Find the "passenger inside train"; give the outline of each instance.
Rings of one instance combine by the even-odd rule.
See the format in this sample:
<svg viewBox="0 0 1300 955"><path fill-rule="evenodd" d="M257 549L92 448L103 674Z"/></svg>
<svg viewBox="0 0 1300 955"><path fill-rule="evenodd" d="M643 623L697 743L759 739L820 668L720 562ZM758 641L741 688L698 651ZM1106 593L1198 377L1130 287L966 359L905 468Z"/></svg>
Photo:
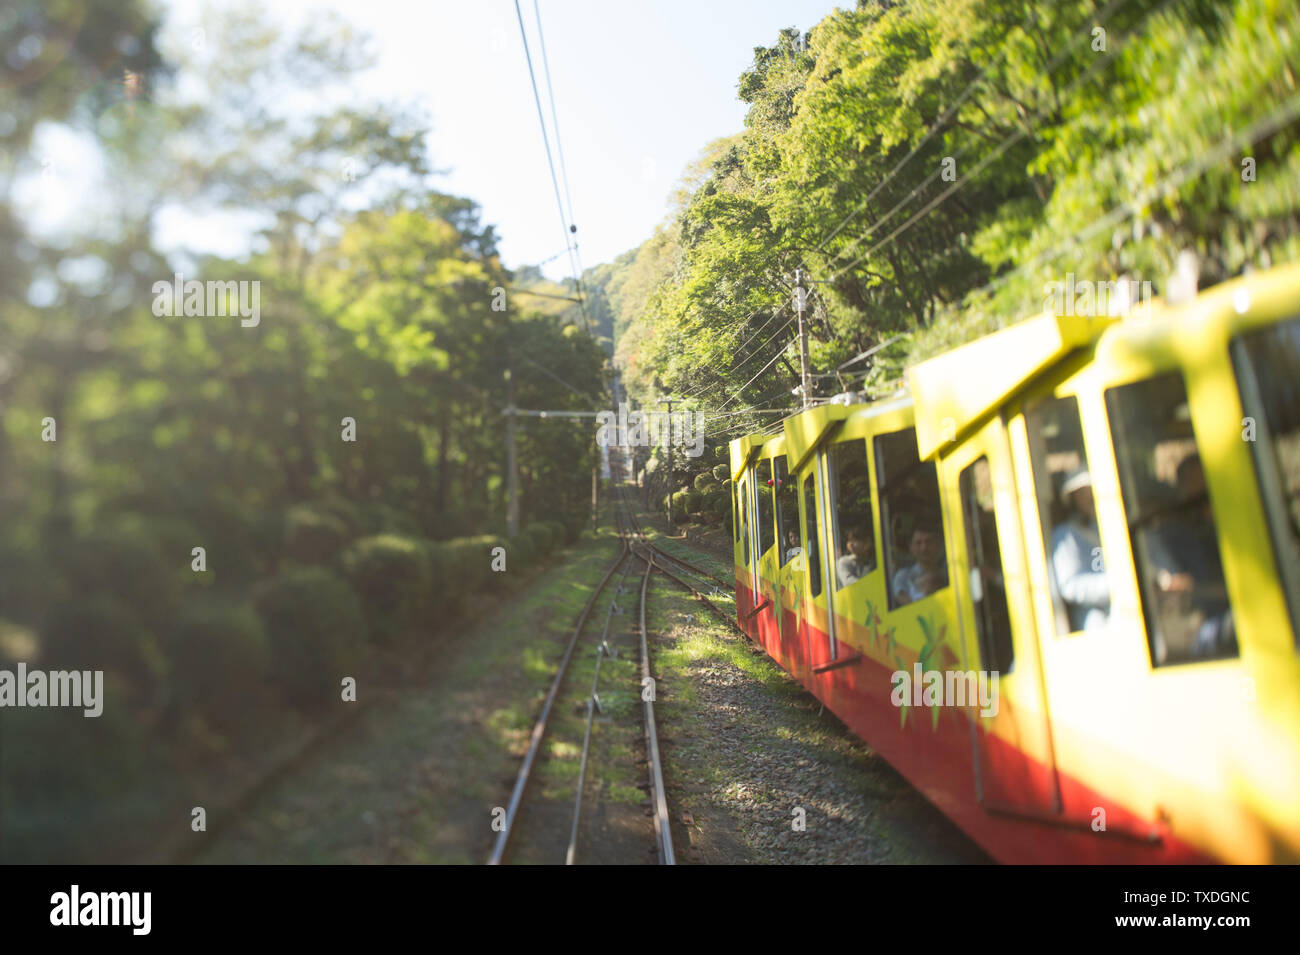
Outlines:
<svg viewBox="0 0 1300 955"><path fill-rule="evenodd" d="M1186 385L1181 373L1172 372L1109 389L1106 396L1127 519L1133 540L1133 551L1142 588L1143 610L1153 666L1166 666L1238 655L1238 649L1218 545L1216 526L1189 409Z"/></svg>
<svg viewBox="0 0 1300 955"><path fill-rule="evenodd" d="M1081 468L1068 475L1062 485L1060 495L1070 510L1068 518L1054 529L1052 537L1051 562L1058 592L1065 604L1071 632L1099 629L1106 625L1110 602L1110 591L1100 545L1090 471Z"/></svg>
<svg viewBox="0 0 1300 955"><path fill-rule="evenodd" d="M914 562L898 571L894 576L892 587L898 606L917 601L948 585L947 569L942 536L935 521L924 519L915 526L909 539L909 551Z"/></svg>
<svg viewBox="0 0 1300 955"><path fill-rule="evenodd" d="M845 542L847 552L836 560L837 587L843 588L863 577L875 568L873 535L870 526L857 524L850 527Z"/></svg>
<svg viewBox="0 0 1300 955"><path fill-rule="evenodd" d="M783 564L789 561L794 557L802 553L797 529L792 527L787 529L786 533L785 548L784 555L782 561Z"/></svg>
<svg viewBox="0 0 1300 955"><path fill-rule="evenodd" d="M1177 466L1176 477L1179 498L1171 513L1153 528L1147 542L1149 556L1156 573L1156 584L1160 591L1170 597L1171 611L1191 618L1189 622L1196 634L1187 650L1193 656L1205 658L1236 654L1235 637L1203 468L1199 455L1191 453Z"/></svg>

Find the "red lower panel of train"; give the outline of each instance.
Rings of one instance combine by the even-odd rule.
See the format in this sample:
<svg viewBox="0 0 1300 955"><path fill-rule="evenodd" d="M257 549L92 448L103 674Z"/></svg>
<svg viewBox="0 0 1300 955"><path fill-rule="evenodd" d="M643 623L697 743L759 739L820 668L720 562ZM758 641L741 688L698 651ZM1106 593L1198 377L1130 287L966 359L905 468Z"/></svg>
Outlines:
<svg viewBox="0 0 1300 955"><path fill-rule="evenodd" d="M914 708L905 718L889 698L891 668L843 646L840 656L853 662L817 673L830 659L817 659L817 648L828 648L828 637L786 609L783 628L778 628L770 602L756 614L738 621L750 637L901 773L935 805L996 859L1010 863L1204 864L1217 861L1077 779L1042 764L995 735L978 728L986 803L977 798L975 757L969 717L962 708ZM752 590L737 580L737 606L753 607ZM1106 832L1092 830L1095 808L1106 809ZM1039 792L1053 791L1059 784L1062 810L1055 812L1055 799L1040 798Z"/></svg>

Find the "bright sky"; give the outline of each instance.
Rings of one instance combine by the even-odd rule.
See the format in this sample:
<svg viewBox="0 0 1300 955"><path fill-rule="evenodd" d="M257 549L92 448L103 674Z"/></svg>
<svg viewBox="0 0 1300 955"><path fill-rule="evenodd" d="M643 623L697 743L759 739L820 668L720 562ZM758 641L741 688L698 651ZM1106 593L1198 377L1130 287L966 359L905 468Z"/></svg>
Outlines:
<svg viewBox="0 0 1300 955"><path fill-rule="evenodd" d="M684 168L710 140L742 130L745 105L736 99L737 77L751 61L753 46L772 44L780 27L810 28L836 6L835 0L539 0L581 258L586 268L608 260L643 241L666 215L667 199ZM543 268L551 278L566 275L565 237L550 178L513 0L265 0L269 13L290 23L330 7L375 38L380 63L363 81L368 96L416 98L432 116L431 154L436 167L448 170L438 188L474 199L483 207L484 221L498 226L505 263L512 267L560 256ZM534 0L520 0L548 126L551 120L534 15ZM168 28L188 31L201 15L199 0L167 0Z"/></svg>

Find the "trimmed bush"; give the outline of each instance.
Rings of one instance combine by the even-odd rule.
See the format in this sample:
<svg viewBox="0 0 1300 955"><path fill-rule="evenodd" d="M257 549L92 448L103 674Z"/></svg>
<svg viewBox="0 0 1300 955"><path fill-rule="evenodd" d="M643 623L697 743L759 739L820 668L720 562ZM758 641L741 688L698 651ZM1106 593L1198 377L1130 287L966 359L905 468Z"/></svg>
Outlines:
<svg viewBox="0 0 1300 955"><path fill-rule="evenodd" d="M150 700L166 669L166 664L153 635L143 624L137 607L106 593L91 593L79 599L55 605L50 611L41 630L40 651L41 666L51 669L105 670L107 678L112 677L128 685L138 702Z"/></svg>
<svg viewBox="0 0 1300 955"><path fill-rule="evenodd" d="M60 569L71 590L70 597L79 601L89 593L104 593L129 608L147 625L167 621L177 599L179 571L189 571L190 549L166 556L161 554L145 527L132 521L128 523L117 522L99 527L87 535L61 543L54 564Z"/></svg>
<svg viewBox="0 0 1300 955"><path fill-rule="evenodd" d="M57 599L60 581L44 564L38 543L25 544L9 539L0 533L0 606L7 617L27 623L32 623L39 619L50 604Z"/></svg>
<svg viewBox="0 0 1300 955"><path fill-rule="evenodd" d="M715 480L721 483L729 483L730 479L730 468L728 464L718 464L712 470L712 474Z"/></svg>
<svg viewBox="0 0 1300 955"><path fill-rule="evenodd" d="M337 515L311 506L300 505L290 509L286 517L284 554L288 558L302 565L326 566L332 564L351 538L351 534L347 523Z"/></svg>
<svg viewBox="0 0 1300 955"><path fill-rule="evenodd" d="M184 711L196 705L202 713L222 725L240 725L247 713L246 701L249 688L265 680L270 666L270 647L260 618L250 605L232 605L224 601L201 600L185 607L164 641L164 651L170 664L173 698Z"/></svg>
<svg viewBox="0 0 1300 955"><path fill-rule="evenodd" d="M321 514L328 515L342 521L347 529L349 537L363 535L365 530L365 519L360 507L356 504L342 497L332 494L310 504L311 509Z"/></svg>
<svg viewBox="0 0 1300 955"><path fill-rule="evenodd" d="M419 542L429 567L429 578L426 592L427 616L431 619L437 618L453 590L463 585L458 570L452 562L450 551L444 546L444 542L425 539Z"/></svg>
<svg viewBox="0 0 1300 955"><path fill-rule="evenodd" d="M571 541L576 535L571 536L569 528L564 523L557 521L543 521L542 523L552 530L552 548L558 548Z"/></svg>
<svg viewBox="0 0 1300 955"><path fill-rule="evenodd" d="M699 515L703 499L703 497L698 491L690 491L685 493L685 502L687 514Z"/></svg>
<svg viewBox="0 0 1300 955"><path fill-rule="evenodd" d="M515 547L507 545L505 539L492 535L482 535L475 537L458 538L434 543L443 561L444 575L444 589L446 604L449 610L459 606L465 597L477 593L483 593L496 587L505 575L520 565L515 564ZM506 573L495 572L491 569L493 548L498 546L506 548Z"/></svg>
<svg viewBox="0 0 1300 955"><path fill-rule="evenodd" d="M529 538L532 543L534 552L538 557L546 555L551 551L553 543L553 534L549 527L539 522L527 524L523 531Z"/></svg>
<svg viewBox="0 0 1300 955"><path fill-rule="evenodd" d="M391 643L415 631L425 619L429 603L431 572L430 560L423 543L417 539L391 534L382 534L360 539L349 547L343 557L344 570L361 602L371 638L377 644Z"/></svg>
<svg viewBox="0 0 1300 955"><path fill-rule="evenodd" d="M693 480L692 484L695 490L703 493L708 491L716 486L716 484L711 473L704 472L697 475Z"/></svg>
<svg viewBox="0 0 1300 955"><path fill-rule="evenodd" d="M79 708L14 708L5 710L5 771L0 782L0 796L5 802L6 862L40 864L115 861L96 840L86 838L89 830L112 835L114 821L120 826L122 811L148 793L157 793L160 781L170 775L157 764L158 743L129 709L120 705L122 692L107 675L102 689L106 702L100 717L86 719Z"/></svg>
<svg viewBox="0 0 1300 955"><path fill-rule="evenodd" d="M728 490L719 488L705 494L703 504L703 513L709 514L720 517L729 512L731 507L731 498Z"/></svg>
<svg viewBox="0 0 1300 955"><path fill-rule="evenodd" d="M521 530L520 534L514 538L504 540L502 546L506 547L508 558L512 565L517 569L529 568L538 556L534 540L525 530Z"/></svg>
<svg viewBox="0 0 1300 955"><path fill-rule="evenodd" d="M255 588L254 603L269 638L271 654L271 675L294 703L316 707L338 702L342 678L354 674L364 655L365 618L356 596L343 578L323 568L294 567Z"/></svg>
<svg viewBox="0 0 1300 955"><path fill-rule="evenodd" d="M381 534L418 535L419 531L414 516L381 502L368 502L357 507L361 528L373 534Z"/></svg>

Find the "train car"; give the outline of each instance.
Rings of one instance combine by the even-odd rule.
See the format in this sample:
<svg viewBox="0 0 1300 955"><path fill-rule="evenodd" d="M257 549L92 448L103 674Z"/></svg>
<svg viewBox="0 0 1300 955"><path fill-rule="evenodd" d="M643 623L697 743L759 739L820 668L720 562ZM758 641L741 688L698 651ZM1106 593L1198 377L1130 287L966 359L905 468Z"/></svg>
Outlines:
<svg viewBox="0 0 1300 955"><path fill-rule="evenodd" d="M816 405L784 421L779 434L745 436L730 443L738 621L754 640L994 857L1005 862L1243 863L1300 862L1300 281L1300 265L1226 282L1181 305L1153 302L1122 318L1041 315L914 366L906 392L879 402Z"/></svg>

